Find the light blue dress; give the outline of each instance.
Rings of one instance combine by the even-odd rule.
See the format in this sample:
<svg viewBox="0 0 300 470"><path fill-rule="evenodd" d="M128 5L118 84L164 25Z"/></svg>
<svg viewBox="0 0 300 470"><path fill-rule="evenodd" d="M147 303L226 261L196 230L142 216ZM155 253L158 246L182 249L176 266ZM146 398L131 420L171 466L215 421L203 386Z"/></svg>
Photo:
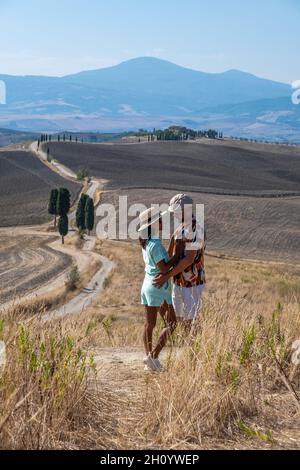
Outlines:
<svg viewBox="0 0 300 470"><path fill-rule="evenodd" d="M170 305L172 304L172 300L171 287L169 282L164 285L161 289L154 287L152 283L154 279L161 272L156 264L163 260L168 263L169 259L169 256L160 239L153 239L155 238L149 240L143 252L143 256L145 264L145 277L141 293L141 301L142 305L146 305L152 307L160 307L165 302Z"/></svg>

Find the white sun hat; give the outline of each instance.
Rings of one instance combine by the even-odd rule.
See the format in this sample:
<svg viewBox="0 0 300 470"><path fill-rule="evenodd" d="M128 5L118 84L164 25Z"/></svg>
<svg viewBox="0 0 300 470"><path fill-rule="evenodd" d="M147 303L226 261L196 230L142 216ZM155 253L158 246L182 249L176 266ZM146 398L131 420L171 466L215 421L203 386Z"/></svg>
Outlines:
<svg viewBox="0 0 300 470"><path fill-rule="evenodd" d="M140 214L139 218L140 222L138 230L138 232L141 232L159 221L159 220L164 214L159 211L159 209L153 207L149 209L148 209Z"/></svg>
<svg viewBox="0 0 300 470"><path fill-rule="evenodd" d="M184 209L184 207L188 205L192 206L193 205L193 201L192 198L185 194L178 194L171 199L169 206L169 212L174 213L178 212L180 210Z"/></svg>

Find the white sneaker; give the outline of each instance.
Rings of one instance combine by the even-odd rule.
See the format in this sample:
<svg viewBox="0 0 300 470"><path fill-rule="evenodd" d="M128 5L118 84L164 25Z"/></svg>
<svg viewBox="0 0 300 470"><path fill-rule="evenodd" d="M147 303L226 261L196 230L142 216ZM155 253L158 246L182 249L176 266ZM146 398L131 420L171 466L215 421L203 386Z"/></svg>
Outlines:
<svg viewBox="0 0 300 470"><path fill-rule="evenodd" d="M157 367L159 371L163 371L164 367L163 369L163 366L158 358L152 360L155 362L156 366Z"/></svg>
<svg viewBox="0 0 300 470"><path fill-rule="evenodd" d="M160 369L157 363L157 359L152 358L150 354L147 358L147 360L146 364L148 368L148 370L155 372L159 372L160 370Z"/></svg>

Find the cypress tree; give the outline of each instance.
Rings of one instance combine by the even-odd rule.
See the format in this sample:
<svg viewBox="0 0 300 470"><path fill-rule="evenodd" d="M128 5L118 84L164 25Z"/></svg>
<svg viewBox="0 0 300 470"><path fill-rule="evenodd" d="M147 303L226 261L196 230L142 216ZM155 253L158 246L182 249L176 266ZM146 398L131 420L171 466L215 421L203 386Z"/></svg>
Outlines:
<svg viewBox="0 0 300 470"><path fill-rule="evenodd" d="M60 188L58 192L57 203L57 215L61 216L66 216L68 213L70 209L70 200L71 198L69 190L65 188Z"/></svg>
<svg viewBox="0 0 300 470"><path fill-rule="evenodd" d="M50 194L50 197L48 207L48 212L49 214L54 216L54 229L56 229L56 225L57 209L58 189L53 189Z"/></svg>
<svg viewBox="0 0 300 470"><path fill-rule="evenodd" d="M80 200L79 200L76 212L76 224L77 228L81 230L85 230L86 229L85 218L85 209L87 201L89 197L88 195L84 194L82 194Z"/></svg>
<svg viewBox="0 0 300 470"><path fill-rule="evenodd" d="M64 239L65 237L68 233L68 216L66 215L64 215L59 218L58 227L59 232L62 238L62 244L64 244Z"/></svg>
<svg viewBox="0 0 300 470"><path fill-rule="evenodd" d="M92 198L88 197L87 201L86 199L85 212L85 226L88 231L88 235L90 235L90 231L93 230L94 226L94 203Z"/></svg>

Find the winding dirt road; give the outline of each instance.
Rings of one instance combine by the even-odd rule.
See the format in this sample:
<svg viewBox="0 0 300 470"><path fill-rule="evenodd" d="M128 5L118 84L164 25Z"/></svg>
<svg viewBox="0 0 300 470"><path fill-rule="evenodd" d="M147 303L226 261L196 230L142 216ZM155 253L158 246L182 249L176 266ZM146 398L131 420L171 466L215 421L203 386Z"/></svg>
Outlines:
<svg viewBox="0 0 300 470"><path fill-rule="evenodd" d="M80 250L69 244L62 245L60 238L57 234L50 235L41 228L29 227L20 227L6 232L8 238L3 245L3 253L0 252L0 273L1 289L0 293L1 309L6 309L13 304L42 297L50 294L65 283L68 270L72 263L77 265L80 274L87 273L91 265L97 261L101 261L101 267L82 291L66 304L48 313L46 318L61 317L71 314L78 314L85 310L102 290L106 279L114 267L114 263L105 257L94 252L96 240L95 236L85 237L84 247ZM33 142L30 146L30 151L34 153L42 162L65 178L74 180L77 176L72 171L56 162L49 164L45 152L37 150L37 142ZM99 180L93 179L90 184L87 193L91 198L95 198L101 184ZM75 209L69 216L70 222L75 220ZM22 244L17 242L22 238Z"/></svg>

